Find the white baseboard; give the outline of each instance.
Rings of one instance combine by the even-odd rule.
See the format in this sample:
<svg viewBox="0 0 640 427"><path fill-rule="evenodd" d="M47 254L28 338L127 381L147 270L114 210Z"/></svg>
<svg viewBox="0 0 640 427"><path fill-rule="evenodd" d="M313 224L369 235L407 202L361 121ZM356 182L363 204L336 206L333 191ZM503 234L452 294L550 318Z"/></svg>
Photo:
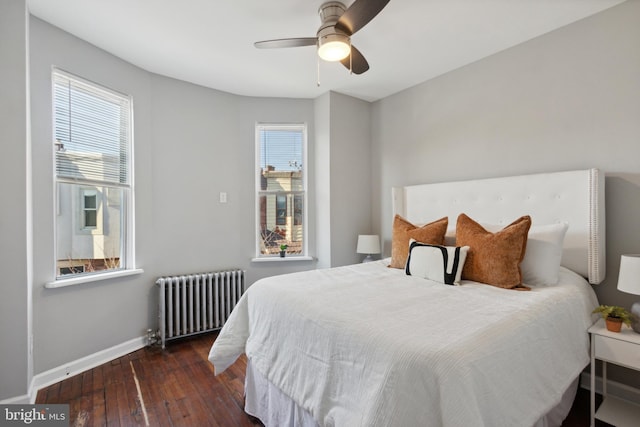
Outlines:
<svg viewBox="0 0 640 427"><path fill-rule="evenodd" d="M3 400L0 401L0 404L27 404L32 403L30 400L30 396L28 395L21 395L23 396L19 396Z"/></svg>
<svg viewBox="0 0 640 427"><path fill-rule="evenodd" d="M607 383L607 393L618 398L640 404L640 389L629 386L616 381L608 380ZM580 387L590 390L590 372L582 372L580 380ZM602 379L600 376L596 376L595 384L596 386L596 393L602 394Z"/></svg>
<svg viewBox="0 0 640 427"><path fill-rule="evenodd" d="M40 389L56 383L73 376L120 357L144 347L147 342L147 336L142 336L103 350L41 373L34 376L31 382L28 399L26 402L5 402L8 403L34 403Z"/></svg>

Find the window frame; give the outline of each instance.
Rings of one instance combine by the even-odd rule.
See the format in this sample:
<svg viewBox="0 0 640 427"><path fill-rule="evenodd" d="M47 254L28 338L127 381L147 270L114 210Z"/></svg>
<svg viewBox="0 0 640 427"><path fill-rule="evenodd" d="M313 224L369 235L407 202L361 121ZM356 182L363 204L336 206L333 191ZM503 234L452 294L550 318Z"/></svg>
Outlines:
<svg viewBox="0 0 640 427"><path fill-rule="evenodd" d="M308 254L308 238L309 234L308 211L308 127L306 123L276 123L256 122L255 127L255 159L254 163L255 185L255 231L254 235L255 247L253 262L266 261L295 261L312 259ZM261 190L261 155L260 134L261 130L299 130L302 134L302 190L298 191L266 190ZM294 209L295 199L301 197L303 205L302 214L302 246L300 254L288 254L283 258L276 254L261 254L261 198L269 195L278 196L285 195L285 204L288 213ZM295 220L292 216L292 225Z"/></svg>
<svg viewBox="0 0 640 427"><path fill-rule="evenodd" d="M53 174L52 178L54 199L52 208L53 214L53 239L54 244L52 262L53 279L45 284L45 288L55 288L142 273L144 271L135 267L134 204L134 183L135 179L134 166L134 123L133 112L134 108L132 96L57 68L53 67L51 73L51 84L52 152ZM127 118L128 124L125 135L127 143L127 158L126 165L128 176L128 183L117 183L106 181L97 181L93 179L80 179L58 175L56 151L60 150L61 144L56 139L56 87L59 78L66 79L89 87L97 93L103 92L120 99L129 107L124 112ZM100 211L108 201L102 193L117 188L122 194L122 205L118 208L122 217L120 223L120 234L119 267L96 271L59 275L58 246L59 233L58 226L60 211L60 186L66 184L71 184L70 188L78 193L71 198L77 200L76 212L70 213L76 216L77 224L80 228L80 234L99 234L103 232L103 225L100 216ZM86 192L93 192L96 196L96 227L84 227L84 197Z"/></svg>

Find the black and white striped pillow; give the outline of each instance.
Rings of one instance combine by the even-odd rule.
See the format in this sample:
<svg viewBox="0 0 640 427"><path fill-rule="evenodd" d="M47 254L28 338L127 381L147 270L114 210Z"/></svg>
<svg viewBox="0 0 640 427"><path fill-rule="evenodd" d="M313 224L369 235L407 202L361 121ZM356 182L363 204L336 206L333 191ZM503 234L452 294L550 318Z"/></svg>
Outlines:
<svg viewBox="0 0 640 427"><path fill-rule="evenodd" d="M461 275L466 258L469 246L457 247L433 245L413 241L410 243L409 254L405 270L406 274L431 280L450 285L460 285Z"/></svg>

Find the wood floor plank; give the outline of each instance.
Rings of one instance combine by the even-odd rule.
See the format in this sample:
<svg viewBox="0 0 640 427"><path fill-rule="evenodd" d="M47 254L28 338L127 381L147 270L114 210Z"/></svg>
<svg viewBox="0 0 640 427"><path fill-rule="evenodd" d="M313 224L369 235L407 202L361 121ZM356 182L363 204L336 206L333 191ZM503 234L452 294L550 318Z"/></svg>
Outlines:
<svg viewBox="0 0 640 427"><path fill-rule="evenodd" d="M71 384L71 386L69 392L69 398L71 399L75 399L79 398L82 394L82 390L83 374L81 373L70 378Z"/></svg>
<svg viewBox="0 0 640 427"><path fill-rule="evenodd" d="M115 381L115 377L113 373L114 368L111 362L108 362L100 366L102 366L103 383L105 388L109 385L113 383Z"/></svg>
<svg viewBox="0 0 640 427"><path fill-rule="evenodd" d="M117 384L114 382L108 382L105 386L105 417L109 426L120 426L119 406L117 392Z"/></svg>
<svg viewBox="0 0 640 427"><path fill-rule="evenodd" d="M76 427L83 427L91 425L91 415L92 399L91 395L83 395L69 402L70 425Z"/></svg>
<svg viewBox="0 0 640 427"><path fill-rule="evenodd" d="M39 390L38 391L36 395L36 401L41 401L46 400L47 392L47 388L43 388Z"/></svg>
<svg viewBox="0 0 640 427"><path fill-rule="evenodd" d="M60 389L62 382L60 382L51 385L39 391L37 395L37 401L43 401L49 403L58 403L59 399L59 395Z"/></svg>
<svg viewBox="0 0 640 427"><path fill-rule="evenodd" d="M87 425L98 427L99 426L107 426L106 408L105 389L101 389L99 390L94 390L90 393L91 405L88 411L88 418Z"/></svg>
<svg viewBox="0 0 640 427"><path fill-rule="evenodd" d="M191 381L186 375L181 375L177 377L181 384L186 396L183 399L188 407L192 408L193 410L189 412L189 416L197 420L196 425L205 425L209 423L207 421L212 420L211 413L208 409L203 397L199 392L193 381ZM190 368L190 365L185 368Z"/></svg>
<svg viewBox="0 0 640 427"><path fill-rule="evenodd" d="M238 407L229 394L225 386L220 381L216 379L204 364L206 362L199 362L201 363L188 366L186 371L191 378L197 379L194 383L198 395L202 397L207 407L209 412L215 420L217 425L223 426L230 425L241 425L246 417L241 407ZM230 410L234 405L236 410Z"/></svg>
<svg viewBox="0 0 640 427"><path fill-rule="evenodd" d="M178 381L173 371L171 371L167 376L167 381L164 383L165 399L166 410L173 425L182 425L182 421L185 415L185 410L183 401L186 397L184 391Z"/></svg>
<svg viewBox="0 0 640 427"><path fill-rule="evenodd" d="M135 372L132 366L131 357L127 357L122 363L123 379L122 388L123 394L122 398L124 404L128 410L127 414L134 424L143 426L147 424L148 415L145 408L141 407L144 401L139 394L138 387L136 383L137 377L134 377Z"/></svg>
<svg viewBox="0 0 640 427"><path fill-rule="evenodd" d="M167 366L164 362L163 352L157 348L149 348L146 358L134 364L137 372L142 371L139 375L141 386L147 407L151 406L155 411L159 425L172 425L170 414L172 407L173 398L171 389L168 384L172 380L167 370Z"/></svg>
<svg viewBox="0 0 640 427"><path fill-rule="evenodd" d="M93 382L94 370L90 369L78 375L81 379L81 395L85 395L93 391Z"/></svg>
<svg viewBox="0 0 640 427"><path fill-rule="evenodd" d="M92 391L104 390L103 366L99 366L90 370L93 374L92 379L92 387L93 385Z"/></svg>
<svg viewBox="0 0 640 427"><path fill-rule="evenodd" d="M140 419L133 415L138 413L137 409L134 404L134 408L131 407L131 400L129 396L129 391L123 378L122 380L116 383L116 392L118 403L118 412L120 420L120 424L123 426L136 425L140 425Z"/></svg>
<svg viewBox="0 0 640 427"><path fill-rule="evenodd" d="M244 412L244 377L246 369L246 357L242 356L224 373L215 377L213 367L207 360L209 350L215 338L215 333L170 342L166 350L155 347L144 348L42 389L37 394L36 403L69 403L71 424L78 427L93 426L107 427L120 426L145 426L148 420L149 426L170 427L186 426L231 427L253 427L262 425ZM588 425L589 411L589 392L581 389L578 393L571 412L561 427L581 427ZM597 422L596 427L607 427L605 423Z"/></svg>

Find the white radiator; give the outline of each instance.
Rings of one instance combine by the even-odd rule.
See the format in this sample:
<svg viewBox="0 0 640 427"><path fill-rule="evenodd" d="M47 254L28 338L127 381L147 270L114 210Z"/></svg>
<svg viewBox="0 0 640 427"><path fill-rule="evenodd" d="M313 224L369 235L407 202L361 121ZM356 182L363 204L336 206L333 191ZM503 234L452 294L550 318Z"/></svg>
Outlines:
<svg viewBox="0 0 640 427"><path fill-rule="evenodd" d="M159 296L159 334L163 350L168 340L206 332L221 328L245 290L245 271L237 269L224 271L176 276L169 276L158 278L156 282L160 289Z"/></svg>

